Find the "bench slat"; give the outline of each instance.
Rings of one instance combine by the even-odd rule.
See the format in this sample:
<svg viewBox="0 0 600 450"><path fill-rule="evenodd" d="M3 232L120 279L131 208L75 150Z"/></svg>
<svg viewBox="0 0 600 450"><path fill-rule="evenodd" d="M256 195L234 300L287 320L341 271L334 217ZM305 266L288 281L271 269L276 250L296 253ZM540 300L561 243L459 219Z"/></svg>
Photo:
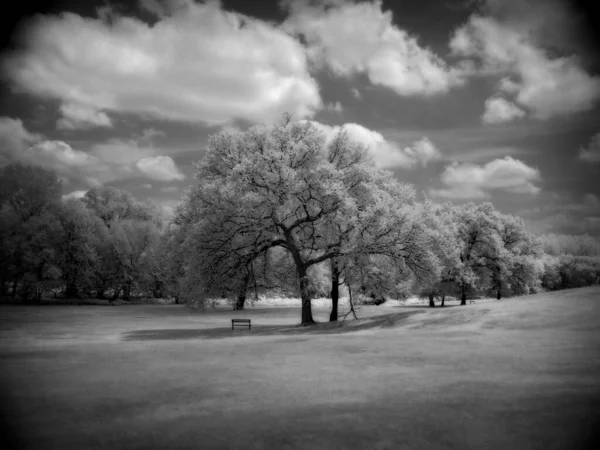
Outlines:
<svg viewBox="0 0 600 450"><path fill-rule="evenodd" d="M231 319L232 321L232 329L233 331L236 323L241 324L242 324L245 326L247 325L250 330L251 328L251 319Z"/></svg>

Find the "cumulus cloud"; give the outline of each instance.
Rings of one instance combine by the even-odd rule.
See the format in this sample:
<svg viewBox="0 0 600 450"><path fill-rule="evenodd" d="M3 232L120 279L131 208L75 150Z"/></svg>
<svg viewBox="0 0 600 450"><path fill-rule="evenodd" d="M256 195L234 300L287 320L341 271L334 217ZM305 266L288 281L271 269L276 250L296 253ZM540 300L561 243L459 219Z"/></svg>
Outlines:
<svg viewBox="0 0 600 450"><path fill-rule="evenodd" d="M454 32L450 45L454 54L477 59L481 62L480 72L505 76L498 85L500 91L514 94L517 102L532 110L534 117L542 119L590 110L600 97L600 77L588 74L582 64L582 58L575 53L576 45L566 32L561 31L561 27L572 29L573 25L569 20L570 13L561 2L507 1L487 0L481 13L473 14L465 25L461 26Z"/></svg>
<svg viewBox="0 0 600 450"><path fill-rule="evenodd" d="M305 39L310 57L316 64L328 66L338 76L347 76L357 73L365 73L373 84L385 86L402 96L419 95L432 95L446 92L452 87L463 83L462 70L448 67L441 58L430 50L420 46L416 38L393 24L392 11L382 11L382 2L378 0L373 2L364 2L358 3L337 1L321 2L319 6L306 1L289 1L285 3L289 11L289 16L282 27L288 31Z"/></svg>
<svg viewBox="0 0 600 450"><path fill-rule="evenodd" d="M29 132L24 126L21 120L7 117L0 117L0 164L8 163L15 158L25 149L37 142L43 139L40 135Z"/></svg>
<svg viewBox="0 0 600 450"><path fill-rule="evenodd" d="M76 190L62 196L63 201L74 199L80 199L84 197L87 192L87 190Z"/></svg>
<svg viewBox="0 0 600 450"><path fill-rule="evenodd" d="M115 165L124 166L137 162L140 159L151 156L156 156L158 152L154 147L145 144L142 140L134 139L117 139L113 138L106 141L94 144L91 149L91 152L100 159L104 161L109 161Z"/></svg>
<svg viewBox="0 0 600 450"><path fill-rule="evenodd" d="M69 103L61 104L60 111L62 117L57 122L57 129L70 130L85 129L93 127L112 127L112 122L106 114L90 107Z"/></svg>
<svg viewBox="0 0 600 450"><path fill-rule="evenodd" d="M362 98L361 94L359 90L355 88L352 88L351 90L352 94L357 100L361 100Z"/></svg>
<svg viewBox="0 0 600 450"><path fill-rule="evenodd" d="M150 157L141 159L135 164L142 173L151 178L160 181L168 181L185 179L185 175L179 171L172 158L168 156L158 156L154 157Z"/></svg>
<svg viewBox="0 0 600 450"><path fill-rule="evenodd" d="M90 187L98 187L102 185L104 181L108 181L114 179L116 172L112 170L110 166L104 163L97 157L81 151L74 149L66 142L54 140L44 140L23 150L17 159L22 162L30 164L40 165L45 168L55 171L68 185L73 182L85 184Z"/></svg>
<svg viewBox="0 0 600 450"><path fill-rule="evenodd" d="M376 131L368 129L356 123L348 123L341 126L329 126L313 121L312 124L325 134L326 141L330 141L336 135L341 131L346 133L350 139L365 146L377 167L386 169L403 168L409 169L420 165L424 167L428 162L440 159L441 155L439 151L431 141L427 137L422 138L415 142L410 146L403 148L396 142L388 140L380 133Z"/></svg>
<svg viewBox="0 0 600 450"><path fill-rule="evenodd" d="M592 193L587 193L582 197L578 198L570 195L561 195L553 193L541 202L538 207L525 209L518 211L518 214L524 217L527 223L540 234L553 232L575 234L580 234L587 233L598 236L600 220L600 198L596 195Z"/></svg>
<svg viewBox="0 0 600 450"><path fill-rule="evenodd" d="M47 139L42 135L31 133L25 128L20 120L0 117L0 163L5 164L16 162L38 165L54 171L67 184L77 184L89 187L99 187L106 183L136 176L142 176L165 181L185 178L170 157L158 155L158 150L142 144L144 136L157 133L143 133L139 139L115 139L95 144L85 151L74 148L67 142Z"/></svg>
<svg viewBox="0 0 600 450"><path fill-rule="evenodd" d="M342 113L343 112L343 108L342 104L338 101L334 103L330 103L326 105L326 109L330 111L338 113Z"/></svg>
<svg viewBox="0 0 600 450"><path fill-rule="evenodd" d="M26 22L19 39L19 49L7 55L2 64L4 75L21 91L47 98L59 99L64 103L62 127L106 124L110 122L107 112L127 112L173 120L222 124L237 118L255 122L269 122L279 117L282 112L291 112L297 117L310 117L321 105L318 85L308 72L305 50L299 42L277 27L261 20L222 10L218 2L196 3L190 0L163 2L144 1L144 6L156 13L157 21L151 26L133 17L122 17L115 13L101 15L97 18L85 18L71 12L58 15L38 15Z"/></svg>
<svg viewBox="0 0 600 450"><path fill-rule="evenodd" d="M493 124L509 122L515 119L524 117L526 112L513 103L508 101L501 97L491 97L486 100L484 105L485 107L485 111L482 117L482 122L488 124Z"/></svg>
<svg viewBox="0 0 600 450"><path fill-rule="evenodd" d="M600 133L598 133L592 137L587 147L580 149L578 156L579 159L586 162L596 163L600 163Z"/></svg>
<svg viewBox="0 0 600 450"><path fill-rule="evenodd" d="M460 163L456 162L445 168L441 175L441 181L446 187L442 189L434 189L430 191L433 196L452 199L480 199L489 197L489 191L500 190L517 194L538 194L541 188L536 184L542 180L538 169L530 167L521 161L510 157L500 159L496 159L482 166L468 163Z"/></svg>
<svg viewBox="0 0 600 450"><path fill-rule="evenodd" d="M20 120L0 116L0 164L18 163L37 165L53 170L68 184L72 181L77 181L92 187L102 184L98 179L98 175L109 170L99 159L86 153L74 149L68 144L62 141L50 140L45 139L42 135L29 132Z"/></svg>

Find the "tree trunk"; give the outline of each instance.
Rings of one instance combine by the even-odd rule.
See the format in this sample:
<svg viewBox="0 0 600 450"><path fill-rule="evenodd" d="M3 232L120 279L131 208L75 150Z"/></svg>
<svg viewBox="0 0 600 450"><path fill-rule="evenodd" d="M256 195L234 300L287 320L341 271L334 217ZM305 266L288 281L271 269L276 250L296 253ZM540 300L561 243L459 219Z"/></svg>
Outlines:
<svg viewBox="0 0 600 450"><path fill-rule="evenodd" d="M105 289L106 288L102 287L97 290L96 298L99 299L105 299Z"/></svg>
<svg viewBox="0 0 600 450"><path fill-rule="evenodd" d="M466 289L462 289L461 296L461 301L460 305L466 305Z"/></svg>
<svg viewBox="0 0 600 450"><path fill-rule="evenodd" d="M158 298L162 298L162 283L158 281L156 281L153 288L153 296L155 299Z"/></svg>
<svg viewBox="0 0 600 450"><path fill-rule="evenodd" d="M434 308L435 306L434 296L435 295L431 294L429 296L429 307L430 307Z"/></svg>
<svg viewBox="0 0 600 450"><path fill-rule="evenodd" d="M500 300L502 296L501 295L501 291L499 288L497 291L497 297L496 295L497 300Z"/></svg>
<svg viewBox="0 0 600 450"><path fill-rule="evenodd" d="M248 272L240 282L238 290L237 300L233 310L243 310L245 303L247 294L248 284L250 280L250 273Z"/></svg>
<svg viewBox="0 0 600 450"><path fill-rule="evenodd" d="M338 320L338 313L339 291L339 272L336 264L333 258L331 260L331 291L332 309L330 315L330 322L334 322Z"/></svg>
<svg viewBox="0 0 600 450"><path fill-rule="evenodd" d="M110 302L111 303L118 299L119 296L121 292L122 288L123 287L120 287L115 290L111 299Z"/></svg>
<svg viewBox="0 0 600 450"><path fill-rule="evenodd" d="M67 284L65 292L65 298L70 299L78 297L78 290L76 285L74 281L68 281Z"/></svg>
<svg viewBox="0 0 600 450"><path fill-rule="evenodd" d="M238 294L234 310L243 310L244 308L245 303L246 299L246 289L244 289L242 293L242 289Z"/></svg>
<svg viewBox="0 0 600 450"><path fill-rule="evenodd" d="M309 279L306 272L307 272L305 267L300 266L298 269L298 272L300 280L300 289L302 305L302 318L301 325L306 326L311 325L315 323L312 314L312 308L310 295L309 290Z"/></svg>
<svg viewBox="0 0 600 450"><path fill-rule="evenodd" d="M441 303L441 307L444 307L445 305L445 294L442 294Z"/></svg>
<svg viewBox="0 0 600 450"><path fill-rule="evenodd" d="M4 273L4 271L0 280L0 297L4 296L6 293L6 277Z"/></svg>
<svg viewBox="0 0 600 450"><path fill-rule="evenodd" d="M18 282L19 278L16 274L13 280L12 295L13 298L16 298Z"/></svg>
<svg viewBox="0 0 600 450"><path fill-rule="evenodd" d="M122 289L123 291L123 300L128 300L130 299L131 287L131 280L128 280L124 285Z"/></svg>

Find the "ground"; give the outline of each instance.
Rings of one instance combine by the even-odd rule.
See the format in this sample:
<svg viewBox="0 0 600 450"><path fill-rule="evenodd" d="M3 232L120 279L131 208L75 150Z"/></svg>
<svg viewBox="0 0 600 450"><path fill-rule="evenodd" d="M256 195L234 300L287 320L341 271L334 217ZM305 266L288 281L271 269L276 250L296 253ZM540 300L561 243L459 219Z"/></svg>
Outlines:
<svg viewBox="0 0 600 450"><path fill-rule="evenodd" d="M0 384L4 448L40 449L453 449L600 449L600 287L596 287L434 309L394 304L364 308L360 313L367 318L347 326L325 325L310 329L294 326L300 321L300 308L256 306L245 311L210 310L204 313L173 305L0 307ZM252 331L230 328L231 317L252 318ZM327 321L328 308L315 307L316 320Z"/></svg>

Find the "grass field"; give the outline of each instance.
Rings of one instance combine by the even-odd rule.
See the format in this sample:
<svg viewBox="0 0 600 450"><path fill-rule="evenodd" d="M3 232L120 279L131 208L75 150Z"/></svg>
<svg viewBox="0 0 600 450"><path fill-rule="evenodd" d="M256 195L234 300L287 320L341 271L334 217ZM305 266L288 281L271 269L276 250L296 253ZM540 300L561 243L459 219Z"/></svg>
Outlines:
<svg viewBox="0 0 600 450"><path fill-rule="evenodd" d="M392 305L362 308L364 319L341 328L326 324L307 329L294 326L300 321L300 308L257 306L242 312L219 310L195 313L182 306L0 306L0 384L4 448L35 449L572 449L600 449L600 287L595 287L438 309ZM230 329L231 317L251 317L253 330ZM326 321L328 308L315 307L316 320Z"/></svg>

